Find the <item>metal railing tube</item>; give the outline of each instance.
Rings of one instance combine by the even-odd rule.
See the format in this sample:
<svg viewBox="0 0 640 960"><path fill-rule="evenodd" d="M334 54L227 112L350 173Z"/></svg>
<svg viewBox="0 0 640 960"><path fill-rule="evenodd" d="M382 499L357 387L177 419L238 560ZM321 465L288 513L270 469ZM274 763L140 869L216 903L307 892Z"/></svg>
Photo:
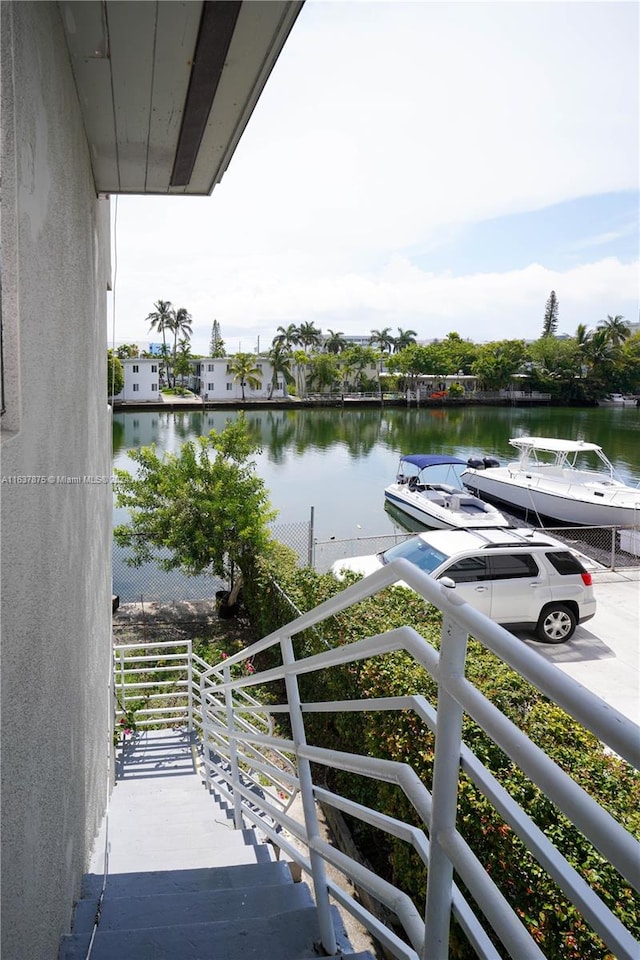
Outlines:
<svg viewBox="0 0 640 960"><path fill-rule="evenodd" d="M329 955L336 953L337 943L330 908L325 868L322 858L317 852L310 850L310 858L322 945ZM296 746L296 754L301 747L306 746L306 738L297 677L287 668L295 662L291 636L286 636L281 642L282 659L285 667L285 682L290 711L290 717L293 740ZM309 843L313 840L319 840L320 834L313 792L313 780L310 764L306 758L299 757L298 768L301 795L306 831Z"/></svg>
<svg viewBox="0 0 640 960"><path fill-rule="evenodd" d="M237 753L237 741L235 735L235 726L233 696L233 691L228 685L231 678L230 667L225 665L224 670L225 681L227 685L225 689L225 697L227 728L229 739L229 756L231 771L234 805L234 823L236 829L243 829L242 798L238 789L240 782L240 776Z"/></svg>
<svg viewBox="0 0 640 960"><path fill-rule="evenodd" d="M640 872L637 856L637 845L633 836L571 778L556 766L553 760L538 747L490 702L464 677L445 680L452 694L464 707L473 720L487 732L491 738L594 845L599 851L628 881L636 890L640 890Z"/></svg>
<svg viewBox="0 0 640 960"><path fill-rule="evenodd" d="M536 944L501 892L487 883L487 874L462 837L453 830L439 838L456 864L456 868L469 888L483 915L487 918L511 957L521 960L545 960L545 955Z"/></svg>
<svg viewBox="0 0 640 960"><path fill-rule="evenodd" d="M449 952L449 938L453 877L453 866L440 841L441 836L455 830L462 731L463 709L441 682L439 686L437 707L438 729L435 746L430 829L430 860L427 879L425 926L430 933L423 946L423 960L447 960ZM464 675L467 641L466 631L456 622L447 617L443 624L440 660L440 672L442 676L457 678Z"/></svg>
<svg viewBox="0 0 640 960"><path fill-rule="evenodd" d="M187 702L188 722L188 731L190 734L193 730L193 691L192 687L193 681L192 652L192 640L187 640L187 684L188 698Z"/></svg>

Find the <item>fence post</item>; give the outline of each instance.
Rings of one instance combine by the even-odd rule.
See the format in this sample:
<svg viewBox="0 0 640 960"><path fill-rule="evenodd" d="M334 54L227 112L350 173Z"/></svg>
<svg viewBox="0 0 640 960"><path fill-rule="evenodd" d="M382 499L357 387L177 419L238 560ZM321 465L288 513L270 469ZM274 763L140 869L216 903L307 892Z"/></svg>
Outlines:
<svg viewBox="0 0 640 960"><path fill-rule="evenodd" d="M314 540L314 506L310 506L310 513L309 527L308 540L308 565L311 569L315 569Z"/></svg>
<svg viewBox="0 0 640 960"><path fill-rule="evenodd" d="M307 745L297 677L290 668L294 665L295 659L291 637L287 636L281 640L282 659L285 670L285 681L292 735L296 748L296 756L305 828L309 845L310 862L317 908L319 928L323 947L330 956L337 951L336 940L329 901L324 861L311 847L311 841L319 839L320 835L313 789L313 781L310 762L297 754L298 747Z"/></svg>
<svg viewBox="0 0 640 960"><path fill-rule="evenodd" d="M610 566L612 571L615 570L616 554L616 527L611 527L611 559Z"/></svg>
<svg viewBox="0 0 640 960"><path fill-rule="evenodd" d="M452 896L453 866L442 842L456 830L457 803L463 710L459 703L448 693L446 686L448 678L464 678L467 641L467 633L447 615L443 620L439 669L435 754L432 791L432 809L429 836L430 847L425 914L425 939L423 960L447 960L449 953L449 932Z"/></svg>

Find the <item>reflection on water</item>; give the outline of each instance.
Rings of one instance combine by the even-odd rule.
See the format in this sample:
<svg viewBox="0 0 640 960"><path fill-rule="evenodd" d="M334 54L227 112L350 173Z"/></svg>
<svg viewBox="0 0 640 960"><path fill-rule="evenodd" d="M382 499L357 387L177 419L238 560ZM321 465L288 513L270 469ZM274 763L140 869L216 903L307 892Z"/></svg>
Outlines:
<svg viewBox="0 0 640 960"><path fill-rule="evenodd" d="M510 437L528 435L589 440L600 445L627 481L640 476L640 411L636 408L566 408L466 407L427 409L377 407L373 409L281 409L248 411L245 416L262 450L254 459L282 523L308 520L311 507L315 508L316 536L322 538L386 534L397 529L397 521L384 508L384 488L394 479L400 453L448 453L464 459L477 454L493 455L501 460L514 459L515 452L508 442ZM184 441L221 429L240 414L235 410L163 411L114 413L114 465L126 469L134 466L125 454L129 448L155 443L160 452L177 450Z"/></svg>

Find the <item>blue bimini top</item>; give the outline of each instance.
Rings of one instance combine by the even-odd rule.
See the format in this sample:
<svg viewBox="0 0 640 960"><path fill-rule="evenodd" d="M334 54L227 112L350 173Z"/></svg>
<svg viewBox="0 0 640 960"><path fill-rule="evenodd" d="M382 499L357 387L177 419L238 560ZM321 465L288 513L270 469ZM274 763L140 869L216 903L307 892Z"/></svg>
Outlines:
<svg viewBox="0 0 640 960"><path fill-rule="evenodd" d="M400 463L409 463L421 470L425 467L443 465L462 465L466 466L466 462L456 457L442 454L409 454L411 455L401 456Z"/></svg>

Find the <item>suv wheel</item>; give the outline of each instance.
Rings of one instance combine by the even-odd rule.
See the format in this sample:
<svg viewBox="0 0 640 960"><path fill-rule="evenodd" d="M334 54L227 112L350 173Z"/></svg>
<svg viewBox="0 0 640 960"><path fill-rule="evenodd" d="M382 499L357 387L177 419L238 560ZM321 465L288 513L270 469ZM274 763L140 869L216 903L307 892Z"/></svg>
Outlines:
<svg viewBox="0 0 640 960"><path fill-rule="evenodd" d="M550 604L542 612L535 630L537 638L543 642L557 644L567 641L573 634L577 625L577 618L570 608L562 604Z"/></svg>

